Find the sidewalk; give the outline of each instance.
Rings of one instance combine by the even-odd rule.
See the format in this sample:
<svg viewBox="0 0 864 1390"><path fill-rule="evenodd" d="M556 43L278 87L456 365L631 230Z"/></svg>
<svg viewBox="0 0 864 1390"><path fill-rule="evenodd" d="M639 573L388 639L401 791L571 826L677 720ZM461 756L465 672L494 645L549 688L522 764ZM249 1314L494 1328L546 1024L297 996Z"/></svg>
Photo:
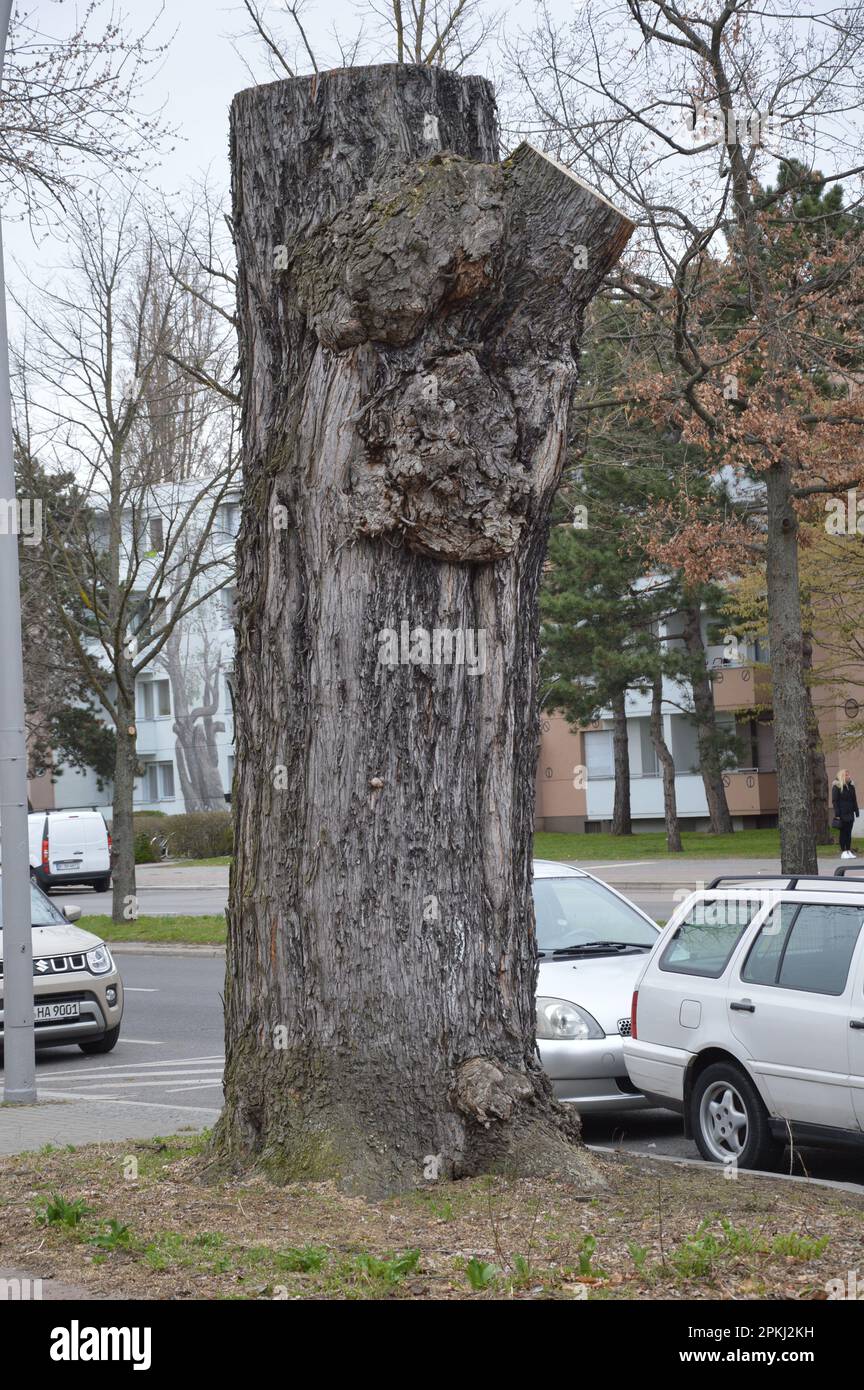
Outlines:
<svg viewBox="0 0 864 1390"><path fill-rule="evenodd" d="M56 1148L75 1147L93 1143L113 1143L136 1139L150 1139L179 1132L198 1132L213 1125L221 1111L216 1109L106 1100L89 1096L85 1099L42 1100L33 1105L0 1106L0 1156L35 1151L49 1144Z"/></svg>
<svg viewBox="0 0 864 1390"><path fill-rule="evenodd" d="M228 866L189 865L185 866L182 861L167 861L161 863L136 865L136 883L139 888L179 888L202 889L218 887L228 888L230 870Z"/></svg>

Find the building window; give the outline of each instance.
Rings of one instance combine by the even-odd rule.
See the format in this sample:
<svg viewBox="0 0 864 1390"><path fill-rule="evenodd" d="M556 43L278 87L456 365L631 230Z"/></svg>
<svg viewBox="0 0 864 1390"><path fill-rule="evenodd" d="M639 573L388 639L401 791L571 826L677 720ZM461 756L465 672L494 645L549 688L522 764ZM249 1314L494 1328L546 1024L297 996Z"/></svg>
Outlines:
<svg viewBox="0 0 864 1390"><path fill-rule="evenodd" d="M160 762L150 761L145 763L144 772L140 780L136 799L140 802L153 802L163 800L173 800L175 796L174 769L172 761Z"/></svg>
<svg viewBox="0 0 864 1390"><path fill-rule="evenodd" d="M149 516L149 539L151 551L161 552L164 548L164 526L163 517L159 514Z"/></svg>
<svg viewBox="0 0 864 1390"><path fill-rule="evenodd" d="M238 534L240 521L240 508L238 503L226 503L221 508L221 530L223 534L222 538L234 540Z"/></svg>
<svg viewBox="0 0 864 1390"><path fill-rule="evenodd" d="M168 679L139 682L138 690L138 718L146 720L171 716L170 683Z"/></svg>
<svg viewBox="0 0 864 1390"><path fill-rule="evenodd" d="M226 625L233 625L235 620L235 613L237 597L236 586L229 586L222 590L223 619Z"/></svg>
<svg viewBox="0 0 864 1390"><path fill-rule="evenodd" d="M613 740L612 731L586 731L584 738L587 774L588 780L613 777L614 773L613 758Z"/></svg>
<svg viewBox="0 0 864 1390"><path fill-rule="evenodd" d="M637 721L639 727L642 775L646 777L657 777L659 772L659 762L651 735L650 719L644 718Z"/></svg>
<svg viewBox="0 0 864 1390"><path fill-rule="evenodd" d="M234 709L234 694L233 671L225 673L225 703L224 707L226 712L233 715Z"/></svg>
<svg viewBox="0 0 864 1390"><path fill-rule="evenodd" d="M140 595L132 594L132 617L130 623L131 630L140 643L149 641L159 632L163 630L168 618L168 602L164 599L152 600Z"/></svg>

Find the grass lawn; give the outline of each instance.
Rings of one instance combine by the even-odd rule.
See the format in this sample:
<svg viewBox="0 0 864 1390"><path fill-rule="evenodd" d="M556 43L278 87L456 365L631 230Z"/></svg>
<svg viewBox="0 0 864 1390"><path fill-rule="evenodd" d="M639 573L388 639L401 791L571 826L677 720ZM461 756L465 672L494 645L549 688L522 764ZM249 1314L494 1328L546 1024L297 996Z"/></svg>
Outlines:
<svg viewBox="0 0 864 1390"><path fill-rule="evenodd" d="M625 861L645 859L714 858L779 858L779 830L775 829L743 830L723 837L699 832L682 831L683 855L668 855L665 832L645 832L622 837L599 833L580 834L537 833L534 837L534 852L537 857L554 860L581 860L586 862ZM173 862L171 868L230 866L230 857ZM837 849L825 846L819 852L836 859ZM864 838L853 842L860 853L864 853Z"/></svg>
<svg viewBox="0 0 864 1390"><path fill-rule="evenodd" d="M586 1191L552 1180L493 1178L434 1183L402 1196L374 1201L346 1196L329 1183L300 1182L280 1187L259 1174L214 1180L202 1163L203 1137L187 1135L0 1157L4 1264L118 1298L268 1300L460 1300L823 1299L827 1283L859 1265L864 1228L864 1196L739 1174L732 1183L719 1170L681 1168L624 1155L594 1159L605 1188Z"/></svg>
<svg viewBox="0 0 864 1390"><path fill-rule="evenodd" d="M539 858L558 860L573 859L588 862L652 859L709 858L779 858L779 829L744 830L725 836L682 831L683 855L670 855L666 849L666 838L664 832L648 832L619 837L608 834L572 834L536 833L534 839L535 855ZM836 859L839 850L835 847L820 847L820 854ZM862 841L857 841L860 854Z"/></svg>
<svg viewBox="0 0 864 1390"><path fill-rule="evenodd" d="M203 916L170 915L156 916L140 916L135 920L116 925L108 915L90 915L81 917L77 925L109 942L150 942L198 944L224 944L226 939L226 924L222 915Z"/></svg>

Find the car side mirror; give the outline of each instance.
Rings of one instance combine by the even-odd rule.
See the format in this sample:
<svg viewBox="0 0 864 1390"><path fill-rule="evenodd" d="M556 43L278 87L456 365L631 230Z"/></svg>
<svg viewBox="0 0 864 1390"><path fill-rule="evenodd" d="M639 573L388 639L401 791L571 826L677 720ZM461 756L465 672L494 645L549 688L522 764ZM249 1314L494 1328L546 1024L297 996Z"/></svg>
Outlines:
<svg viewBox="0 0 864 1390"><path fill-rule="evenodd" d="M70 903L62 905L62 910L63 914L69 923L73 923L79 920L82 914L82 908L78 905Z"/></svg>

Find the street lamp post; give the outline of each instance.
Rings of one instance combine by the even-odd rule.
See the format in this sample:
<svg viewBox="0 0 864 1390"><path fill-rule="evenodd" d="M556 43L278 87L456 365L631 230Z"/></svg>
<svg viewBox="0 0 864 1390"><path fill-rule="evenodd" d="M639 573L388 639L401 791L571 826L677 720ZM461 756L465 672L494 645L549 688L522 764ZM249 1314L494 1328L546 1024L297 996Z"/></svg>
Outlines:
<svg viewBox="0 0 864 1390"><path fill-rule="evenodd" d="M5 515L6 525L0 524L0 839L4 975L3 988L5 1072L4 1099L7 1103L27 1103L36 1101L34 1034L34 1010L27 797L26 754L18 551L18 517L15 487L9 359L1 226L0 231L0 510L0 522ZM2 77L12 0L0 0L0 84Z"/></svg>

